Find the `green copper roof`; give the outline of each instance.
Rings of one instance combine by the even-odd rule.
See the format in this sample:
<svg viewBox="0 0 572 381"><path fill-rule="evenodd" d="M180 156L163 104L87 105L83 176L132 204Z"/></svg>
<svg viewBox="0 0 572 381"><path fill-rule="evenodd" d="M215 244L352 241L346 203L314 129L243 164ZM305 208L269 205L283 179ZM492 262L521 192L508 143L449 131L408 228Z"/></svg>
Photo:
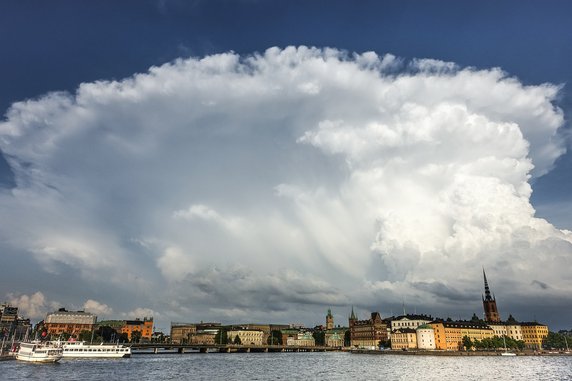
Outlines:
<svg viewBox="0 0 572 381"><path fill-rule="evenodd" d="M417 329L433 329L433 327L427 324L423 324L419 326L418 325Z"/></svg>

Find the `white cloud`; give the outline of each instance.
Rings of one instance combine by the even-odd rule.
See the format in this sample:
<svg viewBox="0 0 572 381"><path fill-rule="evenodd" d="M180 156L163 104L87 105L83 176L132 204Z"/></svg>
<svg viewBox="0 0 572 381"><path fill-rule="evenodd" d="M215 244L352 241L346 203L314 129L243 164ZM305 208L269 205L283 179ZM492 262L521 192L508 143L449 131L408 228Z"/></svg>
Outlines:
<svg viewBox="0 0 572 381"><path fill-rule="evenodd" d="M18 307L18 315L24 317L34 319L41 319L45 318L46 314L57 308L58 304L57 302L47 300L42 292L38 291L31 295L25 295L27 294L20 295L8 294L8 301L10 305Z"/></svg>
<svg viewBox="0 0 572 381"><path fill-rule="evenodd" d="M0 225L0 237L12 248L29 252L46 270L55 273L71 268L93 283L101 279L128 290L138 304L141 298L156 311L166 307L165 295L200 303L223 312L256 308L254 299L241 297L258 284L269 291L277 281L283 290L262 304L287 306L340 304L363 300L371 304L396 302L404 296L426 304L458 301L465 293L479 295L481 265L500 286L509 286L524 297L549 291L566 299L567 269L572 258L571 235L536 217L530 202L530 179L548 172L565 147L557 132L564 122L562 111L555 106L559 85L524 85L498 69L478 70L426 58L406 64L391 54L381 57L372 52L351 55L337 50L289 47L243 57L230 53L176 61L120 81L102 81L82 84L75 94L51 93L38 100L15 103L0 126L0 146L15 173L18 186L9 193L0 193L0 209L5 223ZM235 265L248 270L244 278L236 279ZM204 284L215 297L202 299ZM236 288L216 279L236 280ZM296 289L300 281L312 291Z"/></svg>
<svg viewBox="0 0 572 381"><path fill-rule="evenodd" d="M106 304L97 301L95 300L89 299L83 304L83 309L88 312L94 313L100 320L104 317L109 317L113 313L113 309Z"/></svg>

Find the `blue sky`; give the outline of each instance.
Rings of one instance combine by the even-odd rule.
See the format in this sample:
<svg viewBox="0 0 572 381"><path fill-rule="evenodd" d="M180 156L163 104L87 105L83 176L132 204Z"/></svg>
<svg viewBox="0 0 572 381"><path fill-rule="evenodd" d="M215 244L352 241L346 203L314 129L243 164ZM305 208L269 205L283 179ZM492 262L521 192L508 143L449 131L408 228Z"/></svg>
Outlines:
<svg viewBox="0 0 572 381"><path fill-rule="evenodd" d="M6 113L14 102L37 99L56 90L74 94L80 84L123 79L180 58L199 58L232 51L243 57L275 47L302 46L335 49L359 54L373 50L380 58L389 53L405 64L392 70L405 71L412 60L426 58L487 71L498 67L524 87L548 83L563 87L549 101L564 112L556 136L561 148L568 148L572 102L569 87L572 75L572 3L565 1L502 1L498 2L438 1L178 1L53 1L5 1L0 4L0 107L7 122L15 121ZM139 257L133 253L143 251L133 241L150 251L142 256L154 259L134 272L153 273L155 264L164 273L157 283L169 291L147 298L129 289L110 296L109 289L88 276L103 270L88 260L56 255L50 263L38 258L36 250L18 242L2 247L7 266L0 270L0 289L5 297L48 309L58 303L83 307L86 299L92 300L90 306L110 315L164 311L170 307L152 300L167 297L183 301L177 290L183 283L169 284L167 259L191 264L195 272L179 274L181 283L190 274L196 279L209 272L223 279L244 279L243 270L231 266L244 260L264 261L250 252L263 248L249 246L244 235L239 241L245 246L234 260L213 259L212 266L203 257L211 250L228 251L224 244L205 247L184 241L183 236L167 238L151 228L139 226L134 221L153 218L157 210L141 211L140 203L146 203L160 192L150 183L137 184L154 192L138 192L142 201L110 190L124 187L117 179L140 167L128 167L106 177L106 169L77 159L74 149L114 127L102 119L94 133L65 148L69 153L49 162L50 175L68 178L81 197L74 201L118 205L122 217L98 208L53 217L68 221L93 220L83 228L109 238L104 227L112 225L118 242L126 262ZM186 205L175 204L179 194L164 200L176 218L196 221L197 217L216 222L231 231L258 213L248 199L249 192L256 193L263 184L289 196L301 187L334 188L347 173L332 169L342 165L336 155L347 152L346 161L366 160L339 147L327 146L320 130L314 133L297 129L269 131L259 140L266 143L291 139L294 144L267 148L284 156L275 162L291 165L277 176L275 170L259 164L269 152L255 149L246 155L240 142L253 138L250 134L221 142L215 137L204 137L205 152L188 159L208 160L214 167L189 167L196 173L224 171L241 174L222 182L206 175L193 178L193 193ZM283 304L270 315L271 319L296 319L297 314L310 323L317 323L330 303L339 320L346 317L346 305L356 304L364 313L378 307L387 316L410 291L399 288L403 279L434 296L463 301L469 291L481 292L480 264L467 254L466 266L475 265L472 290L450 283L404 275L399 271L350 275L377 290L365 298L358 290L350 290L339 299L322 290L327 276L321 273L306 286L317 293L309 301L290 293L276 295ZM554 166L546 165L544 176L535 175L528 180L534 190L530 199L537 215L560 229L572 229L571 153L556 155ZM224 288L205 280L192 286L214 296L212 305L197 296L188 300L189 305L202 306L203 316L193 308L163 312L162 320L221 318L236 321L252 316L263 318L262 308L249 300L234 305L222 295ZM320 252L333 273L346 265L342 256L327 257L328 245L320 241L320 201L314 200L315 213L305 219L306 231L317 231L297 249L318 242L311 252ZM562 273L557 286L531 272L518 275L509 257L499 262L483 260L485 265L512 266L510 278L529 277L527 284L543 284L565 293L570 278ZM6 216L26 216L15 220L4 217L1 225L17 226L48 212L31 209L24 212L8 198L1 204ZM87 196L83 187L95 185L78 174L95 168L109 188L98 189L100 193L110 191L107 197ZM16 176L4 156L0 160L0 184L5 195L16 190ZM62 290L61 273L67 273L91 286L91 291ZM237 186L236 202L249 205L246 212L211 195ZM445 308L443 300L433 303L414 302L432 314L452 314L458 307ZM315 272L307 268L278 279L286 285L310 279ZM277 207L270 199L266 208L282 216L275 226L289 226L291 208ZM525 300L510 307L525 320L541 314L526 308ZM571 299L556 297L542 309L556 312ZM372 233L365 248L390 251ZM492 286L504 284L502 268L488 276ZM107 150L94 148L92 160L106 164ZM30 269L39 283L18 280L24 267ZM310 169L297 168L291 152L311 162ZM564 249L553 266L565 266L571 255ZM391 282L394 295L383 301L384 281ZM202 227L195 227L207 237L225 240L221 235ZM548 315L538 317L565 329L564 321ZM480 309L477 293L473 310L463 311L467 318ZM296 257L286 259L285 269L295 268ZM144 135L132 143L148 148ZM246 173L246 166L259 171L251 179ZM273 280L253 278L252 282L275 284ZM231 155L235 155L243 166L232 166ZM327 160L317 152L335 153ZM353 297L368 299L360 305ZM201 252L186 257L187 250ZM164 242L153 249L151 242ZM114 115L112 106L104 111ZM10 228L1 233L7 238ZM20 163L27 157L21 152ZM326 220L337 215L323 215ZM519 286L516 281L505 286ZM498 298L504 293L496 288ZM394 254L406 258L408 253Z"/></svg>

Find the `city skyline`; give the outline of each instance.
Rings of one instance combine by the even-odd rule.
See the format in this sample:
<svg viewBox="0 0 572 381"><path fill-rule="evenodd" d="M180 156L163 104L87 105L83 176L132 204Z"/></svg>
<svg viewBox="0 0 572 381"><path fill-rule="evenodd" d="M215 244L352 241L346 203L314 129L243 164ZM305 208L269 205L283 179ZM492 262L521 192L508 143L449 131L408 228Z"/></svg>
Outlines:
<svg viewBox="0 0 572 381"><path fill-rule="evenodd" d="M34 319L56 308L86 309L106 317L154 316L160 327L171 321L223 320L236 321L317 322L329 307L339 322L344 308L354 305L362 316L376 310L387 316L405 306L412 310L443 317L456 313L466 318L480 312L481 270L484 266L503 321L511 314L521 321L541 320L553 329L569 329L571 300L569 270L572 258L572 208L569 136L571 61L570 3L555 1L549 5L526 1L476 5L453 2L327 2L224 1L184 3L166 0L115 4L62 1L51 4L8 1L0 5L0 40L6 51L0 66L0 152L0 252L0 300L16 304Z"/></svg>

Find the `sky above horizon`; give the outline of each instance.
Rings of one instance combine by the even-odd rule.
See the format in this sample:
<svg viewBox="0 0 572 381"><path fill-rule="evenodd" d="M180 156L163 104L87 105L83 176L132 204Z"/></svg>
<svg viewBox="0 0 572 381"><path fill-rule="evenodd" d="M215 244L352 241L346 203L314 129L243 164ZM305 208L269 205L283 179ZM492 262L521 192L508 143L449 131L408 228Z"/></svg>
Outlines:
<svg viewBox="0 0 572 381"><path fill-rule="evenodd" d="M294 1L248 0L184 1L167 0L142 2L8 1L0 3L0 107L3 116L0 120L0 300L16 304L35 321L59 306L96 312L100 319L154 316L160 329L168 331L170 321L260 322L322 324L330 307L338 324L346 324L352 304L362 319L375 310L385 317L406 311L463 319L482 314L483 267L503 317L546 322L553 329L571 329L572 217L570 131L572 60L572 4L564 1L504 1L486 4L452 1Z"/></svg>

